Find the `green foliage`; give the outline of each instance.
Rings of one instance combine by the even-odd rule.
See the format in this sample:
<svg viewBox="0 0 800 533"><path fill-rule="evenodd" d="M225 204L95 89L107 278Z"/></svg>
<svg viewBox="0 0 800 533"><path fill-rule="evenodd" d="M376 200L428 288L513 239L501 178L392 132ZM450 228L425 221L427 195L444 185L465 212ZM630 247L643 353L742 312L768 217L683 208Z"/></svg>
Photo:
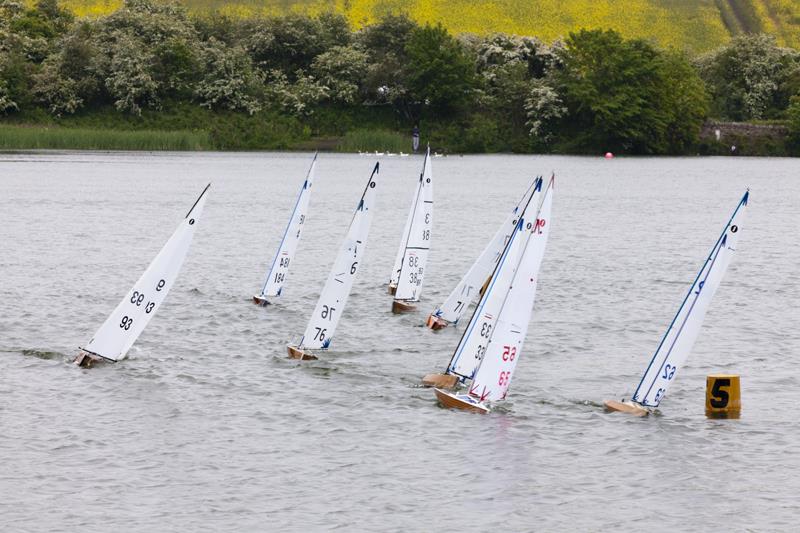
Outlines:
<svg viewBox="0 0 800 533"><path fill-rule="evenodd" d="M787 145L794 156L800 155L800 95L795 95L790 100L790 104L787 110L787 114L789 133L787 141Z"/></svg>
<svg viewBox="0 0 800 533"><path fill-rule="evenodd" d="M341 15L328 13L312 18L301 15L292 15L260 21L250 36L246 38L248 50L258 67L266 71L276 69L291 73L309 68L315 57L336 46L347 46L350 41L350 33L347 19Z"/></svg>
<svg viewBox="0 0 800 533"><path fill-rule="evenodd" d="M311 72L321 84L326 87L329 98L335 102L349 104L355 104L368 68L368 57L366 53L354 46L334 46L329 50L317 56L312 63Z"/></svg>
<svg viewBox="0 0 800 533"><path fill-rule="evenodd" d="M779 117L788 105L790 96L800 89L800 53L794 50L779 47L773 37L764 34L754 35L745 34L735 38L727 45L698 59L696 65L711 95L714 115L720 118L737 121Z"/></svg>
<svg viewBox="0 0 800 533"><path fill-rule="evenodd" d="M377 103L390 103L404 108L408 92L408 78L406 74L407 55L406 48L413 32L418 29L418 25L405 15L391 15L361 30L356 36L356 42L367 52L369 61L363 85L367 100Z"/></svg>
<svg viewBox="0 0 800 533"><path fill-rule="evenodd" d="M213 38L204 46L201 56L205 74L196 87L195 94L202 106L210 108L222 108L232 110L242 110L251 115L255 113L260 109L259 96L262 80L260 75L256 73L248 56L242 47L227 47Z"/></svg>
<svg viewBox="0 0 800 533"><path fill-rule="evenodd" d="M475 65L459 42L455 39L440 25L434 26L427 25L413 30L405 49L408 59L406 70L410 99L428 108L435 114L447 114L464 108L472 100L475 83Z"/></svg>
<svg viewBox="0 0 800 533"><path fill-rule="evenodd" d="M557 123L554 133L560 136L560 143L566 150L584 150L591 147L598 149L641 154L679 152L685 149L687 140L696 138L705 115L705 95L702 84L683 57L660 52L644 41L636 40L625 41L615 31L583 31L569 35L563 55L563 68L554 71L550 82L568 111ZM672 92L677 90L682 91L678 98Z"/></svg>
<svg viewBox="0 0 800 533"><path fill-rule="evenodd" d="M791 96L800 93L799 54L780 48L764 37L740 37L725 48L690 64L682 54L661 50L642 40L626 40L613 31L582 31L548 45L536 38L501 34L452 36L441 26L420 26L406 15L391 15L352 32L345 17L337 14L235 17L215 13L192 18L180 4L155 0L127 0L121 8L103 17L75 20L53 0L42 0L33 7L0 0L0 112L9 120L49 121L66 129L105 128L122 131L183 131L201 129L215 149L289 148L308 145L316 137L334 147L337 137L346 139L339 149L407 150L410 127L419 123L426 140L442 151L613 151L635 153L686 153L698 147L698 131L709 110L706 89L697 72L703 73L719 114L730 118L785 117Z"/></svg>

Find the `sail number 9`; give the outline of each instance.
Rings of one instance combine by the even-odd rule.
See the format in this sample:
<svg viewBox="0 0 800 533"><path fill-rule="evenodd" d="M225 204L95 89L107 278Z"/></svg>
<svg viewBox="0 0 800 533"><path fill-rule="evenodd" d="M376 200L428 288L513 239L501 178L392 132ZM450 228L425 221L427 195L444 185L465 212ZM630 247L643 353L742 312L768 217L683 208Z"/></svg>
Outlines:
<svg viewBox="0 0 800 533"><path fill-rule="evenodd" d="M164 279L161 279L158 283L156 287L156 291L160 292L164 287L166 282L165 281Z"/></svg>
<svg viewBox="0 0 800 533"><path fill-rule="evenodd" d="M663 396L666 391L667 390L663 388L659 388L654 398L654 402L657 404L660 402L663 397Z"/></svg>

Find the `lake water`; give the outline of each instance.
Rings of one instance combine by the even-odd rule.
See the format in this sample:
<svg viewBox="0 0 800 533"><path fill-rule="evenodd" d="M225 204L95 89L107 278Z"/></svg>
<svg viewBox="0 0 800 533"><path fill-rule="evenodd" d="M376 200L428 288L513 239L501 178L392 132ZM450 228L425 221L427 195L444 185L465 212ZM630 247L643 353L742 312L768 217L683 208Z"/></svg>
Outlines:
<svg viewBox="0 0 800 533"><path fill-rule="evenodd" d="M478 156L434 158L435 225L422 302L416 315L392 316L386 285L421 163L420 157L382 157L378 201L364 261L331 349L314 363L286 359L285 344L300 337L376 158L321 154L306 230L280 302L265 309L252 304L310 162L310 153L193 154L40 153L0 155L0 529L4 531L420 531L795 530L800 510L800 426L797 422L800 344L800 161L789 159ZM432 390L418 387L422 374L443 369L460 337L460 327L435 333L422 326L428 313L446 297L535 175L556 172L552 229L527 342L506 402L486 417L438 408ZM629 397L695 275L747 186L752 194L736 255L708 313L698 343L656 416L639 419L603 412L603 399ZM213 183L201 223L178 282L124 362L86 371L69 364L79 345L84 345L153 258L209 180ZM740 420L709 420L704 417L705 376L716 371L741 374L743 412Z"/></svg>

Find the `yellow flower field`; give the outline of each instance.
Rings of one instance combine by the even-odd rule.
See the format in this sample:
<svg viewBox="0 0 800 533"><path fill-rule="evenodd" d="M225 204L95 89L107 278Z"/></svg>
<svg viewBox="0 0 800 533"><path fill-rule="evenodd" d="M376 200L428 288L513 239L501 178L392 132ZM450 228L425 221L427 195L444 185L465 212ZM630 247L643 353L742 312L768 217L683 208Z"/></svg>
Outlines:
<svg viewBox="0 0 800 533"><path fill-rule="evenodd" d="M800 3L796 0L484 0L181 0L193 12L219 11L232 16L244 17L299 12L313 14L332 9L345 14L356 27L371 22L388 13L406 12L418 22L442 22L453 34L468 32L482 34L501 32L535 36L551 41L579 28L613 28L628 37L648 38L661 45L697 52L707 51L729 40L733 31L739 31L742 26L734 20L731 24L730 13L736 13L736 5L748 4L756 15L760 29L776 35L781 44L800 47ZM115 10L122 4L122 0L63 0L62 4L81 16L99 16ZM719 6L727 11L729 19L727 26Z"/></svg>

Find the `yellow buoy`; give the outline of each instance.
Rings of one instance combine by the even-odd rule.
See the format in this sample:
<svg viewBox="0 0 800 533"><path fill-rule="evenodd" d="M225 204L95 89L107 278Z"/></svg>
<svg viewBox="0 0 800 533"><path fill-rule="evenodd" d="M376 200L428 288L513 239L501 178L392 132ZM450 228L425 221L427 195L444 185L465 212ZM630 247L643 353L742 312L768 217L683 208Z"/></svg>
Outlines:
<svg viewBox="0 0 800 533"><path fill-rule="evenodd" d="M739 418L741 410L741 400L740 379L739 375L721 374L707 375L706 399L705 410L707 417L714 418Z"/></svg>

